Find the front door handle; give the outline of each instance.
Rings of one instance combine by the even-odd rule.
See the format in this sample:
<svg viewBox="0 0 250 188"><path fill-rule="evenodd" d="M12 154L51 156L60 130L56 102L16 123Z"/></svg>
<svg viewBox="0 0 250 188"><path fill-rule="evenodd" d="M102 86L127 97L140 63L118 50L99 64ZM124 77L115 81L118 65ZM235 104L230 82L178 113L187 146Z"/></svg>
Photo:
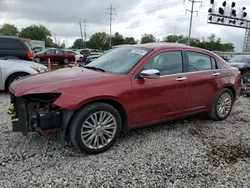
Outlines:
<svg viewBox="0 0 250 188"><path fill-rule="evenodd" d="M217 72L218 73L213 73L212 76L217 76L221 74Z"/></svg>
<svg viewBox="0 0 250 188"><path fill-rule="evenodd" d="M175 81L182 81L188 79L185 77L180 77L175 79L177 80Z"/></svg>

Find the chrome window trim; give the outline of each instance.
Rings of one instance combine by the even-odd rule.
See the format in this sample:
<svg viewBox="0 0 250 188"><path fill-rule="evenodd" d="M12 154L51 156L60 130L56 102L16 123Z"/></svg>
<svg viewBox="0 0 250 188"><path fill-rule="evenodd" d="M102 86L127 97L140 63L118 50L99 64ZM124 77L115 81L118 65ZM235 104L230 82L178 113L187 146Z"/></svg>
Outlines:
<svg viewBox="0 0 250 188"><path fill-rule="evenodd" d="M213 69L209 70L203 71L187 72L179 73L178 74L164 75L160 76L159 78L172 76L176 76L181 75L193 73L201 73L214 71L227 70L225 69ZM141 80L137 78L136 78L133 80Z"/></svg>

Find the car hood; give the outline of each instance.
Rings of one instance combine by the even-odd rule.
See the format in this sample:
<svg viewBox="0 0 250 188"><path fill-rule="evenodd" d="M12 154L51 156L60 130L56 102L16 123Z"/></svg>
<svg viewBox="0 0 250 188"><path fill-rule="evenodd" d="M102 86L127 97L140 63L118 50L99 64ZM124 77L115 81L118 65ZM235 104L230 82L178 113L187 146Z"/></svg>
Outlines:
<svg viewBox="0 0 250 188"><path fill-rule="evenodd" d="M35 75L28 76L15 82L11 84L10 89L16 96L21 96L29 94L39 93L60 92L63 88L85 87L92 86L95 84L100 84L106 80L110 78L116 74L101 72L78 67L73 68L66 68L48 72L42 73Z"/></svg>
<svg viewBox="0 0 250 188"><path fill-rule="evenodd" d="M46 69L48 68L44 65L30 61L21 60L17 59L7 59L9 60L5 60L3 61L7 61L11 63L18 64L18 65L22 64L22 66L26 66L40 68Z"/></svg>
<svg viewBox="0 0 250 188"><path fill-rule="evenodd" d="M248 63L242 62L229 62L229 64L233 67L239 68L243 68L244 66L248 65Z"/></svg>

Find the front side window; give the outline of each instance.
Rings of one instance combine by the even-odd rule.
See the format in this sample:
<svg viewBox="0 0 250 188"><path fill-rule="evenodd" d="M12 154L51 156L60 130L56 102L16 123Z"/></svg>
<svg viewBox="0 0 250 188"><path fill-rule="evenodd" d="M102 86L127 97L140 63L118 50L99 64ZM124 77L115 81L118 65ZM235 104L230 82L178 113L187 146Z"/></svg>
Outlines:
<svg viewBox="0 0 250 188"><path fill-rule="evenodd" d="M49 50L45 53L48 54L54 54L54 51L56 50Z"/></svg>
<svg viewBox="0 0 250 188"><path fill-rule="evenodd" d="M189 63L188 68L188 72L205 71L216 69L216 62L215 60L211 60L214 59L209 56L201 53L195 52L187 52Z"/></svg>
<svg viewBox="0 0 250 188"><path fill-rule="evenodd" d="M109 51L105 53L98 58L94 60L85 67L93 67L97 68L102 69L106 72L109 72L121 74L125 74L129 72L143 57L151 51L151 49L136 47L120 47Z"/></svg>
<svg viewBox="0 0 250 188"><path fill-rule="evenodd" d="M156 69L160 71L160 75L165 75L178 74L183 72L183 67L182 52L180 51L167 51L169 52L164 52L156 56L150 61L147 64L144 68L144 70L149 69Z"/></svg>
<svg viewBox="0 0 250 188"><path fill-rule="evenodd" d="M59 54L59 55L63 54L63 51L61 50L55 50L55 54Z"/></svg>

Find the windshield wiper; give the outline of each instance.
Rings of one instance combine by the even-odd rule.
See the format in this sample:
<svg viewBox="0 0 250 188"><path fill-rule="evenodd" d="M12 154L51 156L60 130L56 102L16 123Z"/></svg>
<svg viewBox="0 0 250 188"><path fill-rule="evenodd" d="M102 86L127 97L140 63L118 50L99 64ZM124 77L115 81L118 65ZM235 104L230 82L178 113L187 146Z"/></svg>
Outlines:
<svg viewBox="0 0 250 188"><path fill-rule="evenodd" d="M103 69L91 66L85 66L84 68L95 70L105 72L105 70Z"/></svg>

